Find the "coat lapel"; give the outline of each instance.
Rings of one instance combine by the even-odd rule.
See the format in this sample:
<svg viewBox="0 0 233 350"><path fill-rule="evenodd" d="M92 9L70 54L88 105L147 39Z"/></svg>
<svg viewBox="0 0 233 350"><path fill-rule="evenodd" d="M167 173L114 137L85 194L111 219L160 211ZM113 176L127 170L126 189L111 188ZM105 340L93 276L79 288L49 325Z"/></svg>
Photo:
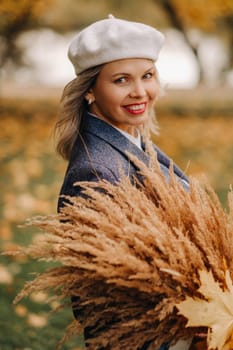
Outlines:
<svg viewBox="0 0 233 350"><path fill-rule="evenodd" d="M93 134L97 137L102 139L113 147L125 157L128 161L129 159L126 153L130 153L146 164L149 164L149 158L147 154L133 143L129 140L116 129L109 124L97 118L87 114L84 119L83 130Z"/></svg>
<svg viewBox="0 0 233 350"><path fill-rule="evenodd" d="M85 131L93 134L97 137L102 139L113 147L125 157L129 162L129 158L126 153L129 153L135 156L146 165L149 165L149 156L141 149L137 147L134 143L129 140L116 129L109 124L105 122L100 119L87 113L83 122L82 129ZM157 154L157 158L161 168L167 178L169 178L169 169L171 162L170 158L165 155L155 144L154 146L155 151ZM173 166L174 172L181 180L188 183L189 181L188 179L178 166L174 164Z"/></svg>

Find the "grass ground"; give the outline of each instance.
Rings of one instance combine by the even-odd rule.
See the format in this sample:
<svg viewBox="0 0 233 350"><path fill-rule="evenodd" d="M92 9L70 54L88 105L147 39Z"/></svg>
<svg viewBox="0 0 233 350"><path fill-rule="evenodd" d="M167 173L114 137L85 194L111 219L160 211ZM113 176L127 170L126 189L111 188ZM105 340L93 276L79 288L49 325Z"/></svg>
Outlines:
<svg viewBox="0 0 233 350"><path fill-rule="evenodd" d="M57 196L65 169L66 164L55 155L51 131L56 119L59 96L56 89L52 94L45 91L38 93L27 90L27 100L20 92L12 94L5 95L1 102L0 119L0 151L1 171L0 184L1 188L0 211L0 245L1 251L13 250L17 244L27 245L32 239L36 239L42 233L19 227L26 219L35 215L44 215L56 212ZM233 149L233 116L232 91L223 92L212 90L212 95L205 90L205 94L199 91L187 92L183 91L173 92L158 103L157 113L161 131L160 136L156 137L156 143L172 157L189 174L201 178L203 173L216 190L224 206L226 205L226 199L229 186L232 181L233 163L232 159ZM49 311L58 306L51 301L47 303L48 295L41 293L24 300L15 306L11 303L26 281L32 279L32 273L38 273L48 267L48 263L33 261L26 259L0 256L0 350L53 350L57 342L62 336L66 326L73 318L70 307L60 312L49 315ZM82 337L71 340L62 349L78 350L83 346Z"/></svg>

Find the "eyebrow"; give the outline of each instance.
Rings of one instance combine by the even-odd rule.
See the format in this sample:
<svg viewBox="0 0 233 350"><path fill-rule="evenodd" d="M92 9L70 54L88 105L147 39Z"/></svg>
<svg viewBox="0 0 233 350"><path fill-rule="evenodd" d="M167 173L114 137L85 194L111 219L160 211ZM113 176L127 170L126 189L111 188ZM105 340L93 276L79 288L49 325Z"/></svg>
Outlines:
<svg viewBox="0 0 233 350"><path fill-rule="evenodd" d="M132 75L130 73L124 72L117 72L119 73L115 73L111 76L113 77L121 75ZM150 68L146 70L143 74L145 74L153 69L155 70L155 68L156 67L152 66Z"/></svg>

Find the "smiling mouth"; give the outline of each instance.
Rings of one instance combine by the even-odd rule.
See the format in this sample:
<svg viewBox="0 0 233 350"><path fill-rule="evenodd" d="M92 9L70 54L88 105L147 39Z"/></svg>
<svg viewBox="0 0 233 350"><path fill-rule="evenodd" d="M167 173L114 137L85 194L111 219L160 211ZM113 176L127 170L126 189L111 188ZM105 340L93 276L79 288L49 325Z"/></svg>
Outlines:
<svg viewBox="0 0 233 350"><path fill-rule="evenodd" d="M133 114L140 114L145 112L146 107L146 103L142 103L140 104L136 104L128 105L124 107L127 111Z"/></svg>

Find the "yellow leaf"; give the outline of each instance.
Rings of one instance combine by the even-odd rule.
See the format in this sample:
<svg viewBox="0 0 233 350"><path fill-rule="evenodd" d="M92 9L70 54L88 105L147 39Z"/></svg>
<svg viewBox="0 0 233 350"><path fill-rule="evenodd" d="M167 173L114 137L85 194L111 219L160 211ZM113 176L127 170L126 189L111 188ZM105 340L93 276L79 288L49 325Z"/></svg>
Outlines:
<svg viewBox="0 0 233 350"><path fill-rule="evenodd" d="M12 284L13 282L13 277L11 273L4 265L0 265L0 284Z"/></svg>
<svg viewBox="0 0 233 350"><path fill-rule="evenodd" d="M186 327L209 327L208 340L208 349L228 350L232 350L233 330L233 287L229 272L230 271L226 271L226 280L227 290L222 290L218 282L215 281L211 272L201 271L200 276L201 285L199 291L205 298L207 300L195 299L187 296L186 300L176 305L180 313L188 319Z"/></svg>
<svg viewBox="0 0 233 350"><path fill-rule="evenodd" d="M26 316L28 311L26 307L23 305L16 305L14 309L16 314L21 317L22 317Z"/></svg>
<svg viewBox="0 0 233 350"><path fill-rule="evenodd" d="M39 292L35 292L30 295L30 299L38 303L45 303L48 297L47 293L41 291Z"/></svg>
<svg viewBox="0 0 233 350"><path fill-rule="evenodd" d="M47 317L43 315L39 315L32 313L31 312L28 316L28 324L36 328L41 328L45 326L46 326L47 322Z"/></svg>

